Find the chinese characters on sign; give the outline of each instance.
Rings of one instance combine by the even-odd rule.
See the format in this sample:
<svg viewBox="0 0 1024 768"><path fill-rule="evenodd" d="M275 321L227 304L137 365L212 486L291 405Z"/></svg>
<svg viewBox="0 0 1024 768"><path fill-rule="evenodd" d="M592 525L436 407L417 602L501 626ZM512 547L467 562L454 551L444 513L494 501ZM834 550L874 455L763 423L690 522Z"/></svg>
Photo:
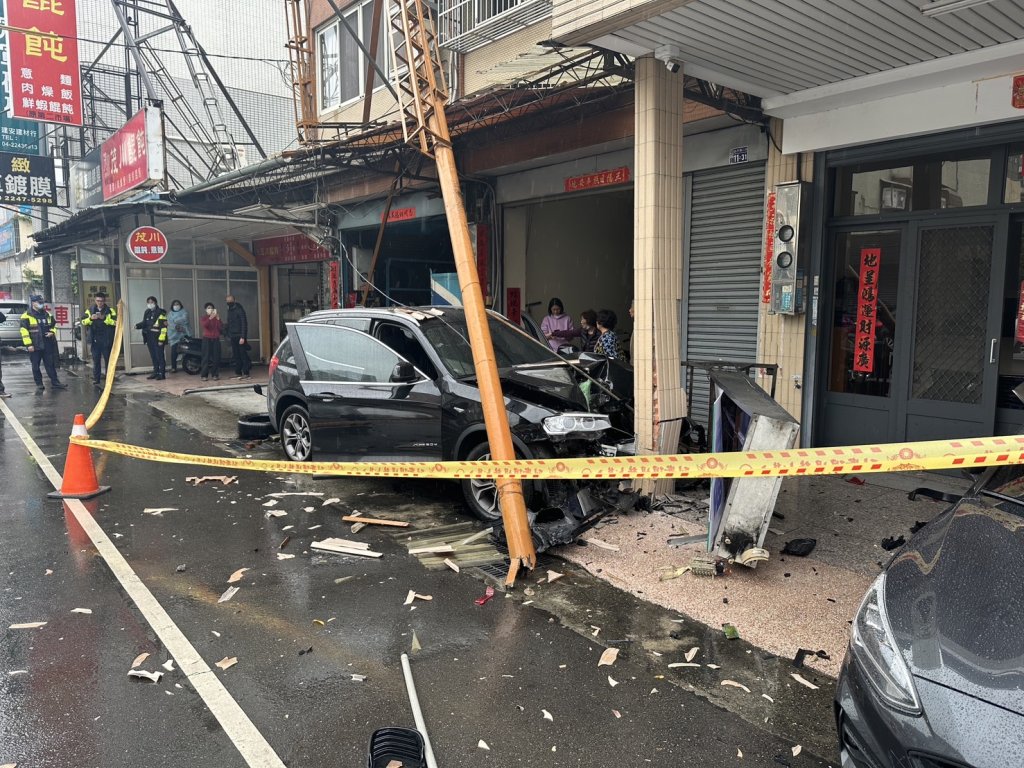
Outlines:
<svg viewBox="0 0 1024 768"><path fill-rule="evenodd" d="M628 183L631 179L631 172L628 166L617 168L579 176L569 177L564 180L564 192L570 192L581 191L596 188Z"/></svg>
<svg viewBox="0 0 1024 768"><path fill-rule="evenodd" d="M166 256L168 249L168 241L163 231L151 226L144 226L136 229L128 236L127 247L129 253L141 261L151 263L158 262Z"/></svg>
<svg viewBox="0 0 1024 768"><path fill-rule="evenodd" d="M1012 88L1011 103L1014 108L1019 109L1024 109L1024 75L1017 75L1013 77L1012 84Z"/></svg>
<svg viewBox="0 0 1024 768"><path fill-rule="evenodd" d="M340 305L340 264L336 261L332 261L329 266L330 308L337 309Z"/></svg>
<svg viewBox="0 0 1024 768"><path fill-rule="evenodd" d="M108 202L140 186L162 181L164 172L161 145L162 131L160 110L155 107L147 107L130 118L128 122L101 145L100 170L104 202Z"/></svg>
<svg viewBox="0 0 1024 768"><path fill-rule="evenodd" d="M7 0L8 14L7 24L29 32L9 35L9 55L12 117L80 126L82 122L82 106L77 34L76 0Z"/></svg>
<svg viewBox="0 0 1024 768"><path fill-rule="evenodd" d="M881 255L881 248L867 248L860 251L860 276L855 334L853 370L859 373L872 373L874 369L876 315L878 302L878 289Z"/></svg>
<svg viewBox="0 0 1024 768"><path fill-rule="evenodd" d="M387 219L388 223L399 221L412 220L416 218L416 207L407 207L405 208L393 209L389 211Z"/></svg>
<svg viewBox="0 0 1024 768"><path fill-rule="evenodd" d="M252 252L257 266L326 260L330 258L330 252L305 235L296 234L293 235L260 239L252 242Z"/></svg>
<svg viewBox="0 0 1024 768"><path fill-rule="evenodd" d="M772 273L772 267L774 260L775 223L776 215L776 194L773 190L767 193L765 224L765 250L764 254L761 297L762 303L771 303Z"/></svg>
<svg viewBox="0 0 1024 768"><path fill-rule="evenodd" d="M35 155L23 155L0 152L0 203L57 206L54 162L52 158Z"/></svg>

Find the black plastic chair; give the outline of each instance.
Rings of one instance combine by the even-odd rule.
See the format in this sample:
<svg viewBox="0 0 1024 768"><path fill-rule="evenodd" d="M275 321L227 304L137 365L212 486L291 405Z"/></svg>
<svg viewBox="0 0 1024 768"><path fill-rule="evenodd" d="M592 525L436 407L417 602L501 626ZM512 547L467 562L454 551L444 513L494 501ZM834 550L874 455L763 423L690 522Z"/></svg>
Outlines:
<svg viewBox="0 0 1024 768"><path fill-rule="evenodd" d="M395 727L380 728L373 733L370 740L368 768L386 768L391 761L400 761L404 768L426 768L424 741L420 733L414 729Z"/></svg>

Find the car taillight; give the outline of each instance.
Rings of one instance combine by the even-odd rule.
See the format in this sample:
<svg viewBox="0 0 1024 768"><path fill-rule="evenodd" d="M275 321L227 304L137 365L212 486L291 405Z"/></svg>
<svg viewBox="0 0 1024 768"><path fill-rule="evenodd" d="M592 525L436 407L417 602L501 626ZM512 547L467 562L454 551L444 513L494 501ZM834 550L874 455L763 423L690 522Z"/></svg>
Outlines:
<svg viewBox="0 0 1024 768"><path fill-rule="evenodd" d="M268 374L269 378L273 376L280 362L279 358L275 354L270 360L269 365Z"/></svg>

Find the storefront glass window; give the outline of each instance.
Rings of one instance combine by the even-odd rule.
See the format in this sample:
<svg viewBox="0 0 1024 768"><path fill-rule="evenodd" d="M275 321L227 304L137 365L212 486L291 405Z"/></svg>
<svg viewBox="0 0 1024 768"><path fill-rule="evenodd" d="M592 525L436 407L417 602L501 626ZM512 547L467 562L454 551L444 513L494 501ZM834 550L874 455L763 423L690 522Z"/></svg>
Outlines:
<svg viewBox="0 0 1024 768"><path fill-rule="evenodd" d="M839 169L836 174L836 215L843 216L873 215L986 205L988 201L991 160L987 150L984 155L947 158L936 157L886 164L863 164Z"/></svg>
<svg viewBox="0 0 1024 768"><path fill-rule="evenodd" d="M1009 154L1005 184L1003 201L1008 204L1018 204L1024 202L1024 151L1018 150Z"/></svg>
<svg viewBox="0 0 1024 768"><path fill-rule="evenodd" d="M897 324L897 295L901 240L899 230L841 233L837 237L831 340L829 390L835 392L889 397L890 392L892 360Z"/></svg>
<svg viewBox="0 0 1024 768"><path fill-rule="evenodd" d="M200 266L224 266L226 262L225 259L225 246L219 244L217 245L207 245L197 247L197 264Z"/></svg>

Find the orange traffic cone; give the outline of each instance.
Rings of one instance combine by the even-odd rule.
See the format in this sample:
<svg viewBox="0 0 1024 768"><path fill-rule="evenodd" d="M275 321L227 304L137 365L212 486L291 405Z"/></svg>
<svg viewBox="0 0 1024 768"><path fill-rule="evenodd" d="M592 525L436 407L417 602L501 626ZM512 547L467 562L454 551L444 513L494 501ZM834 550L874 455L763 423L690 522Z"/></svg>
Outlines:
<svg viewBox="0 0 1024 768"><path fill-rule="evenodd" d="M55 491L47 494L49 498L65 498L88 499L110 490L110 486L100 486L97 477L93 463L91 449L72 442L69 447L60 491ZM71 437L88 437L84 416L76 414Z"/></svg>

